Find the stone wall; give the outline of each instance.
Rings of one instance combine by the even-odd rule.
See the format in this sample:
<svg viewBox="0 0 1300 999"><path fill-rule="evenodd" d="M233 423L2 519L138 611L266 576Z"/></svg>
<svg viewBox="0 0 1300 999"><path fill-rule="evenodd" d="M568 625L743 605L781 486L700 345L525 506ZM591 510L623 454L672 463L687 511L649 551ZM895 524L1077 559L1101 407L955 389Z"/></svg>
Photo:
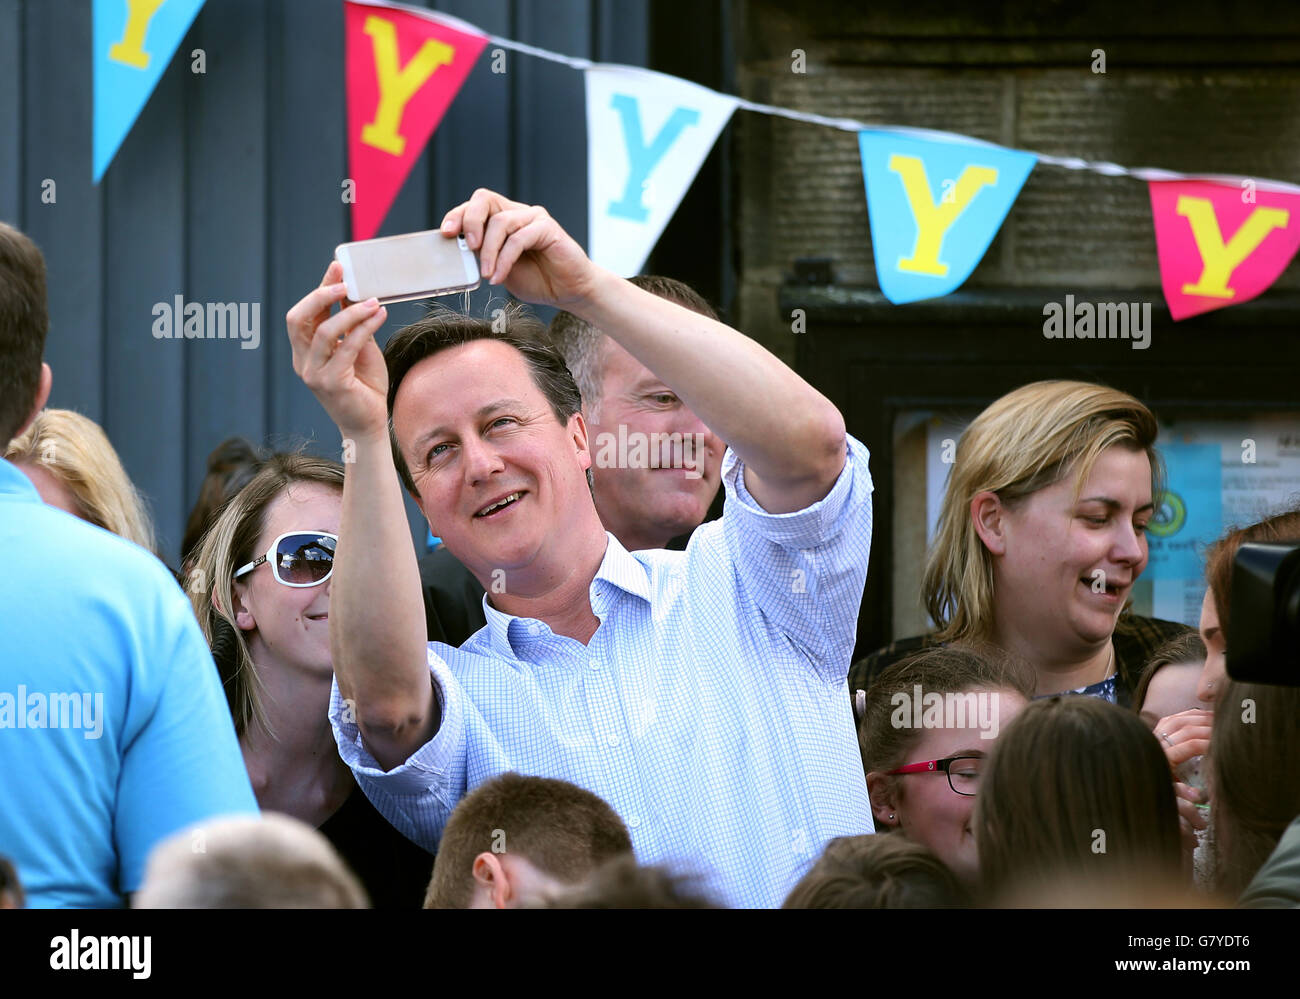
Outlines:
<svg viewBox="0 0 1300 999"><path fill-rule="evenodd" d="M1180 2L1011 2L872 4L735 0L730 8L737 94L754 101L861 122L938 129L1044 154L1200 173L1228 173L1300 183L1300 4ZM925 548L925 427L885 429L871 420L891 404L861 397L878 390L835 374L845 368L844 336L863 336L863 349L878 356L895 340L920 348L987 327L990 311L1021 317L979 351L986 370L1012 368L1042 322L1025 302L1111 296L1163 305L1147 184L1038 164L985 257L934 327L903 319L921 308L880 305L856 133L739 110L733 121L731 171L736 278L735 324L792 364L799 344L806 362L832 350L834 362L808 365L873 449L879 519L865 606L877 605L873 636L914 634L926 626L918 598ZM1161 329L1158 348L1139 360L1165 369L1191 363L1190 372L1225 362L1224 327L1249 336L1264 349L1234 361L1209 388L1198 389L1202 402L1253 399L1260 363L1292 362L1286 331L1300 328L1300 314L1255 330L1262 301ZM895 395L942 397L973 361L929 353L919 382L883 386ZM1100 350L1053 353L1063 359L1037 375L1125 382L1122 370L1101 371L1114 357ZM833 286L802 291L791 287L796 259L830 257ZM1300 264L1293 263L1274 286L1274 304L1286 305L1300 288ZM791 304L827 302L816 321L810 306L803 338L791 329ZM833 331L814 327L831 314L858 316ZM1154 380L1135 379L1131 391L1169 392ZM962 395L973 413L981 407L976 386Z"/></svg>
<svg viewBox="0 0 1300 999"><path fill-rule="evenodd" d="M737 0L732 8L738 94L751 100L837 117L946 130L1041 153L1187 171L1255 175L1300 183L1300 4L1250 4L1154 3L1136 15L1132 3L914 3L895 5ZM733 122L738 325L790 361L794 339L776 307L777 288L791 275L796 257L831 257L836 285L877 288L856 135L852 133L739 110ZM1146 184L1039 164L1035 168L984 260L964 287L974 289L1050 286L1158 289L1159 280ZM1293 264L1274 287L1300 289L1300 267ZM1092 71L1097 48L1105 52L1105 73ZM792 51L805 52L805 72L795 72Z"/></svg>

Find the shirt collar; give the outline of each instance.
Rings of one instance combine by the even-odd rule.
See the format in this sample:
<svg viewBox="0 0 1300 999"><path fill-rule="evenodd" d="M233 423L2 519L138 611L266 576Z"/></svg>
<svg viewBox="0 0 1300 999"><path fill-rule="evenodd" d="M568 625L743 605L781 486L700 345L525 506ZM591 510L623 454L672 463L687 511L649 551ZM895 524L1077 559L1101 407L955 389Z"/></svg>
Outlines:
<svg viewBox="0 0 1300 999"><path fill-rule="evenodd" d="M612 534L606 531L607 545L603 559L589 587L589 599L594 612L603 620L606 612L613 602L611 588L625 592L649 602L652 598L648 567L626 550ZM494 652L508 658L517 658L517 652L526 644L551 632L545 624L532 618L520 618L502 612L493 607L485 592L483 604L489 635L489 642Z"/></svg>
<svg viewBox="0 0 1300 999"><path fill-rule="evenodd" d="M42 503L41 498L31 480L15 465L7 460L0 458L0 497L35 503Z"/></svg>

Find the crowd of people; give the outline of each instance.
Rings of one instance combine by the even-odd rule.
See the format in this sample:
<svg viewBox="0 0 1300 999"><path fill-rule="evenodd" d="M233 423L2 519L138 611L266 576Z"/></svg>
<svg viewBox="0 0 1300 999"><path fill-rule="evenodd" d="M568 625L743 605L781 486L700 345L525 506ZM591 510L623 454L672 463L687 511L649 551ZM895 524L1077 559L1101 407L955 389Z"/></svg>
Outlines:
<svg viewBox="0 0 1300 999"><path fill-rule="evenodd" d="M1133 395L1082 381L1038 381L992 402L959 439L920 594L935 628L851 663L873 529L869 456L832 403L758 344L725 325L691 288L666 278L620 279L596 266L544 210L480 190L441 223L478 253L484 275L522 300L560 309L548 329L517 305L480 319L439 308L377 345L387 312L377 301L348 302L338 264L285 317L295 370L337 426L347 464L231 438L213 450L174 571L162 564L147 508L100 427L74 412L46 408L53 374L42 360L48 324L43 257L22 233L0 223L0 536L11 567L0 584L0 799L0 907L630 908L635 907L938 908L1013 905L1300 905L1300 689L1240 683L1225 673L1234 556L1243 542L1300 542L1300 508L1227 533L1208 551L1200 632L1129 610L1163 483L1155 414ZM422 509L438 547L417 557L402 494Z"/></svg>

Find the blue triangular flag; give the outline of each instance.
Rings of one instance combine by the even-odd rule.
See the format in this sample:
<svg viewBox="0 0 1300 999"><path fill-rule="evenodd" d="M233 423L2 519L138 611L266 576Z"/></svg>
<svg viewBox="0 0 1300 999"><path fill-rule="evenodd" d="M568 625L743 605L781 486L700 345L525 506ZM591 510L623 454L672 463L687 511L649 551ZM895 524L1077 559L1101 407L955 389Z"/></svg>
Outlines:
<svg viewBox="0 0 1300 999"><path fill-rule="evenodd" d="M890 303L899 304L946 295L960 286L978 265L1037 160L1033 154L981 143L944 138L919 138L903 132L861 131L859 137L874 254L881 290Z"/></svg>
<svg viewBox="0 0 1300 999"><path fill-rule="evenodd" d="M93 65L94 87L93 148L93 180L98 183L150 96L184 36L203 5L204 0L93 0Z"/></svg>

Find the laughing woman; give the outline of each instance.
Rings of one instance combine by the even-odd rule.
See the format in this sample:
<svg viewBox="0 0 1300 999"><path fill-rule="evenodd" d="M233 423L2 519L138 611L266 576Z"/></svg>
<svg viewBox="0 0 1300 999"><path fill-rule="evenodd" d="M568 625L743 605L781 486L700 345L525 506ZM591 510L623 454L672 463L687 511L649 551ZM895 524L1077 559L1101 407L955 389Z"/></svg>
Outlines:
<svg viewBox="0 0 1300 999"><path fill-rule="evenodd" d="M1043 381L1024 386L995 401L974 420L960 438L923 578L923 601L938 630L929 635L899 641L855 664L850 674L850 691L865 690L871 678L887 665L929 644L989 644L1035 667L1037 696L1071 692L1090 694L1128 707L1137 677L1152 652L1167 639L1190 630L1179 624L1125 613L1133 587L1148 561L1146 532L1163 480L1155 444L1158 423L1148 408L1128 394L1099 385L1069 381Z"/></svg>
<svg viewBox="0 0 1300 999"><path fill-rule="evenodd" d="M338 754L327 715L333 673L328 620L331 575L342 501L343 467L334 462L300 455L276 454L228 504L202 542L196 558L207 592L192 592L192 602L220 670L254 792L262 809L291 815L320 829L360 878L376 907L420 907L432 867L432 856L403 837L368 802Z"/></svg>

